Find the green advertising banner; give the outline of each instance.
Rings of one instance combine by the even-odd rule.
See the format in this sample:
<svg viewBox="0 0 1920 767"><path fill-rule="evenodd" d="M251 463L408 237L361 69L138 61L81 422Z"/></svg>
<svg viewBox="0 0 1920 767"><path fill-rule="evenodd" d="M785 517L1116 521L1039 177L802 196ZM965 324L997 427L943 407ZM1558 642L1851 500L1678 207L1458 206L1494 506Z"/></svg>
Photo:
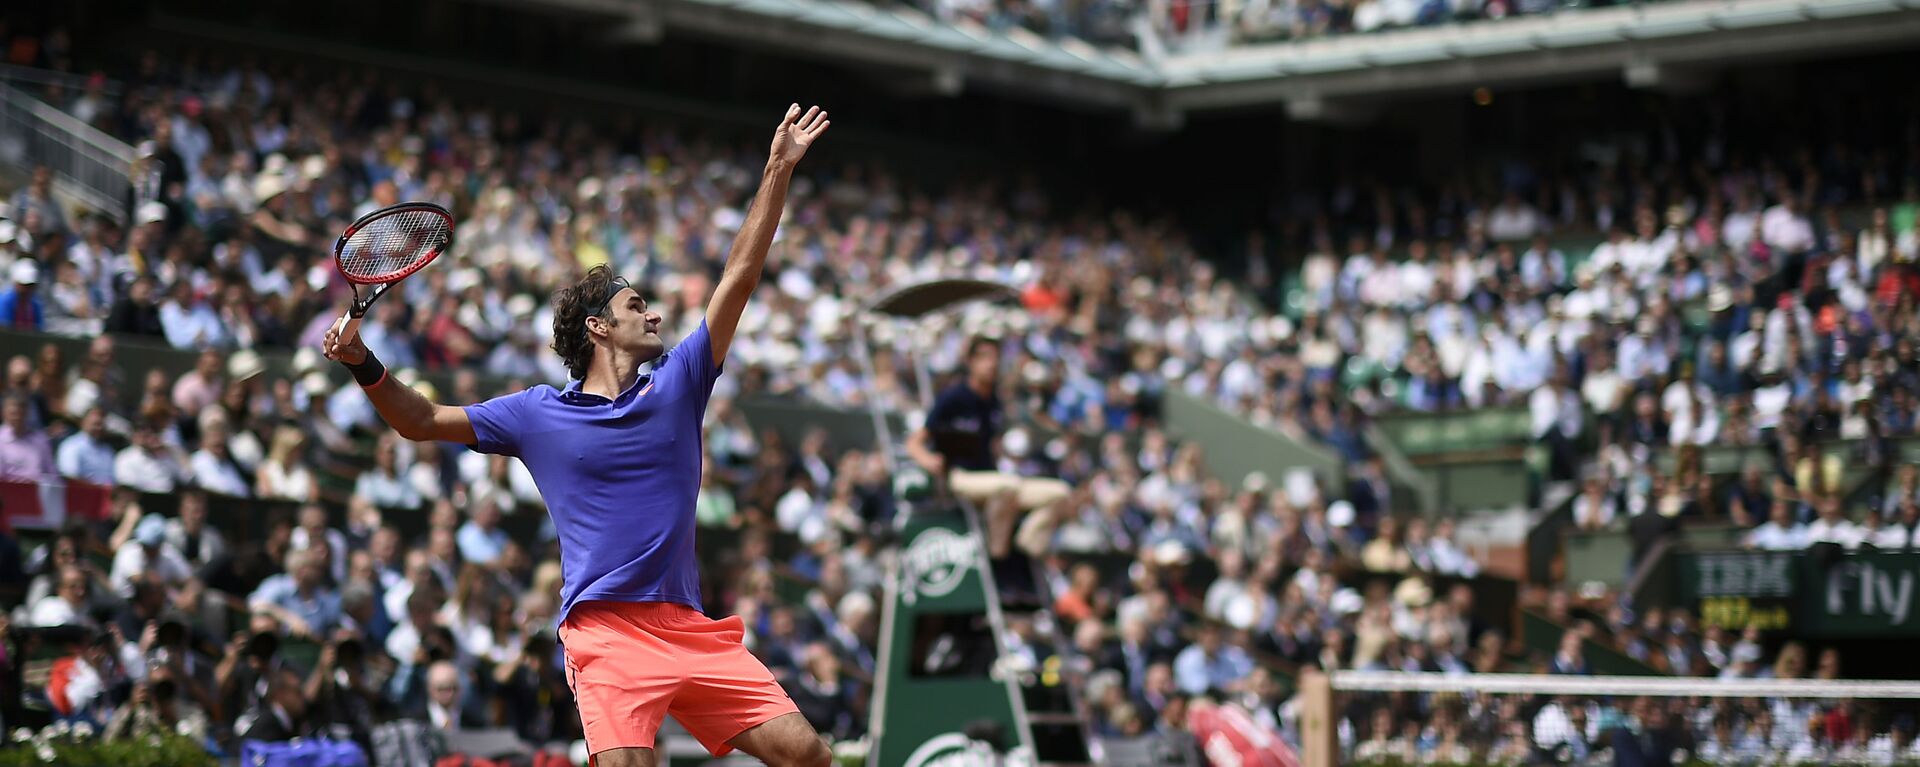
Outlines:
<svg viewBox="0 0 1920 767"><path fill-rule="evenodd" d="M989 721L999 724L1005 746L1013 750L1007 764L1022 764L1033 750L1012 682L996 679L994 668L1000 657L998 604L991 602L986 555L981 537L960 513L917 516L907 522L901 539L906 542L888 585L880 663L883 677L872 706L877 715L876 742L868 762L875 767L934 767L938 765L979 763L981 745L968 736L967 729Z"/></svg>
<svg viewBox="0 0 1920 767"><path fill-rule="evenodd" d="M1714 553L1688 552L1679 555L1675 572L1680 581L1677 593L1682 602L1695 607L1703 627L1719 627L1738 631L1752 626L1769 631L1793 630L1793 600L1798 584L1800 552L1772 552L1739 551Z"/></svg>
<svg viewBox="0 0 1920 767"><path fill-rule="evenodd" d="M1679 601L1697 608L1703 625L1739 629L1751 626L1812 638L1892 638L1920 636L1920 617L1914 616L1915 583L1920 577L1920 553L1812 551L1773 552L1745 551L1737 552L1684 552L1676 555Z"/></svg>

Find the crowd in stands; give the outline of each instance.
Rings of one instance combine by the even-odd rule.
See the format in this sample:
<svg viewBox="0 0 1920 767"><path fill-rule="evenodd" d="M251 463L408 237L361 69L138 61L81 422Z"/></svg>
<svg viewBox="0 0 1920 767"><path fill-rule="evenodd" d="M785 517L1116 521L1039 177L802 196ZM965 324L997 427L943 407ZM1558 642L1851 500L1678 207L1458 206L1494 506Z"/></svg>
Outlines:
<svg viewBox="0 0 1920 767"><path fill-rule="evenodd" d="M1130 0L906 0L901 4L910 5L944 22L977 24L998 32L1019 29L1053 39L1076 38L1098 45L1134 47L1135 35L1131 21L1138 11L1139 4ZM877 4L886 5L899 0L886 0Z"/></svg>
<svg viewBox="0 0 1920 767"><path fill-rule="evenodd" d="M1629 0L905 0L911 5L943 21L974 23L996 31L1018 28L1052 38L1079 38L1096 44L1193 54L1238 45L1307 40L1344 35L1551 14L1587 8L1629 4ZM1150 34L1152 43L1140 39Z"/></svg>
<svg viewBox="0 0 1920 767"><path fill-rule="evenodd" d="M1324 37L1568 12L1586 8L1629 4L1628 0L1147 0L1141 9L1149 28L1171 52L1193 52L1215 50L1225 46L1319 39Z"/></svg>
<svg viewBox="0 0 1920 767"><path fill-rule="evenodd" d="M1554 480L1577 481L1576 525L1662 534L1690 516L1754 525L1754 543L1912 544L1915 477L1902 468L1868 509L1840 493L1845 466L1817 446L1835 437L1858 438L1864 466L1894 471L1884 438L1912 433L1920 357L1912 349L1916 191L1887 160L1810 156L1676 174L1539 185L1537 196L1353 194L1304 212L1300 317L1249 301L1166 220L1059 215L1037 186L981 184L922 192L880 168L852 164L796 179L794 200L711 405L700 523L741 536L710 605L748 618L750 646L777 671L821 731L857 739L866 726L893 487L886 460L812 434L788 444L736 406L751 395L914 410L901 339L880 331L872 381L854 363L849 306L919 278L970 275L1020 285L1023 311L976 310L934 329L931 366L955 371L976 333L1003 337L1001 469L1066 481L1068 498L997 532L996 551L1038 562L1041 617L1014 621L1008 644L1039 668L1052 660L1082 676L1101 734L1192 747L1184 717L1195 696L1238 702L1274 731L1287 730L1286 692L1273 670L1299 667L1582 672L1578 644L1552 659L1516 659L1509 629L1475 619L1474 563L1446 520L1405 519L1363 431L1377 413L1525 405ZM217 741L327 733L365 740L378 720L402 714L445 728L504 727L533 744L576 735L550 632L558 564L549 541L508 537L503 518L537 512L538 492L514 460L396 439L312 351L349 294L326 255L333 236L360 213L404 199L440 202L458 215L457 249L380 305L361 332L394 370L452 374L444 402L467 402L567 374L546 347L547 293L602 262L646 287L674 337L693 327L755 180L744 151L654 125L612 129L463 104L338 73L293 76L254 64L177 66L150 55L110 101L89 90L62 103L140 147L132 221L66 214L41 173L12 198L0 227L0 320L13 329L101 335L74 361L53 348L8 362L0 414L0 475L19 482L65 477L123 489L104 528L74 525L24 558L30 582L12 628L81 627L54 710L111 730L184 722ZM1221 481L1156 423L1158 397L1171 386L1339 452L1352 476ZM1573 632L1673 674L1752 675L1759 646L1699 627L1690 616L1614 606L1582 625L1558 592L1542 600ZM255 540L231 540L205 522L206 494L289 504ZM1388 715L1423 728L1410 742L1449 748L1486 717L1436 708ZM120 339L199 353L196 368L178 377L116 365ZM1692 449L1708 443L1761 446L1770 457L1731 482L1709 478ZM1557 248L1556 234L1596 230L1607 239L1583 254ZM177 513L148 513L135 492L179 494ZM289 375L268 374L259 353L296 350ZM1867 204L1867 224L1847 225L1837 205ZM1349 389L1344 372L1358 363L1383 371ZM282 643L319 645L313 659L288 660ZM1086 561L1104 555L1127 564L1115 579ZM1219 574L1202 589L1184 577L1202 563ZM1278 286L1259 260L1248 284ZM1540 726L1492 736L1540 740ZM801 600L780 600L782 583L800 583Z"/></svg>

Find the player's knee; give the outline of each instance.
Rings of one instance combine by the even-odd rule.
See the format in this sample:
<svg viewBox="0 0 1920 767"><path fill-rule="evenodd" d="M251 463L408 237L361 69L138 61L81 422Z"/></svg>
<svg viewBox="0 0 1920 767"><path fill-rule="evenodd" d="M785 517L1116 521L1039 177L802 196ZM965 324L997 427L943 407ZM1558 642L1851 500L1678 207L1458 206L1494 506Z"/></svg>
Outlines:
<svg viewBox="0 0 1920 767"><path fill-rule="evenodd" d="M829 767L833 763L831 750L822 738L815 736L791 739L778 758L768 760L771 767Z"/></svg>
<svg viewBox="0 0 1920 767"><path fill-rule="evenodd" d="M832 751L824 739L816 736L810 755L802 763L808 767L831 767L834 763Z"/></svg>
<svg viewBox="0 0 1920 767"><path fill-rule="evenodd" d="M593 755L592 760L593 767L656 767L655 752L650 748L617 748L603 751Z"/></svg>

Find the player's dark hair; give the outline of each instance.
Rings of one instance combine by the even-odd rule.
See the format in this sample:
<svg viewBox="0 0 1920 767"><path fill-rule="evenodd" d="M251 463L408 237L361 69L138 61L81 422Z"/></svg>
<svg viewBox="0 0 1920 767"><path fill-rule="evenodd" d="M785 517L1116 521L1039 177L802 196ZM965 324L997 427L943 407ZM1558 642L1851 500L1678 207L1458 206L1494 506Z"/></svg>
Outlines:
<svg viewBox="0 0 1920 767"><path fill-rule="evenodd" d="M591 268L582 279L572 286L553 292L551 299L554 309L552 349L560 356L574 379L585 379L594 350L585 326L587 318L597 312L611 323L614 319L606 314L608 292L615 276L605 264Z"/></svg>

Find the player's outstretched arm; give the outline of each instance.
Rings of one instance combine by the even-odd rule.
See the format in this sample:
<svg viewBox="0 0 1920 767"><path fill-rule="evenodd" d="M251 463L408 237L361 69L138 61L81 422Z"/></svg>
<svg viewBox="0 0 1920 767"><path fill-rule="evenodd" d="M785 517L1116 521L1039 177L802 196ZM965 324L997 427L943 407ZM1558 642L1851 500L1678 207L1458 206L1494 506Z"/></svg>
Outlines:
<svg viewBox="0 0 1920 767"><path fill-rule="evenodd" d="M827 113L815 105L802 113L798 104L792 104L787 111L776 131L762 181L745 221L729 252L724 271L708 306L706 320L715 366L724 361L741 314L762 273L764 262L783 211L793 169L811 146L830 126Z"/></svg>
<svg viewBox="0 0 1920 767"><path fill-rule="evenodd" d="M415 441L442 441L472 445L478 440L464 408L434 404L412 388L391 379L357 335L345 346L338 344L338 327L329 329L322 344L325 357L345 364L360 383L378 413L401 437Z"/></svg>

